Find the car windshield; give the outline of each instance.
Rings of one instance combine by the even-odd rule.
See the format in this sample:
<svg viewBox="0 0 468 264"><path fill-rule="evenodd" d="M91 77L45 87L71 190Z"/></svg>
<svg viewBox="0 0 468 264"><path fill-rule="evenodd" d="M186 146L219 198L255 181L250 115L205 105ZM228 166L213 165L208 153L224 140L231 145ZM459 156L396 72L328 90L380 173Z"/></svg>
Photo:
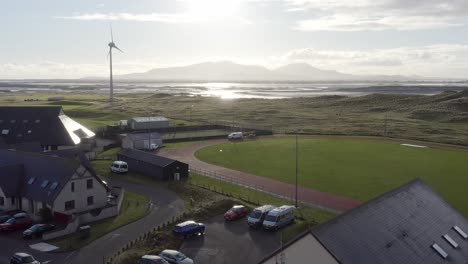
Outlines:
<svg viewBox="0 0 468 264"><path fill-rule="evenodd" d="M42 225L35 225L31 227L28 229L32 231L36 231L40 229L41 229Z"/></svg>
<svg viewBox="0 0 468 264"><path fill-rule="evenodd" d="M175 259L179 261L183 260L187 257L185 255L181 253L176 253L178 254L174 255Z"/></svg>
<svg viewBox="0 0 468 264"><path fill-rule="evenodd" d="M24 263L30 263L36 260L31 256L25 256L27 257L23 257L22 260Z"/></svg>
<svg viewBox="0 0 468 264"><path fill-rule="evenodd" d="M265 221L276 222L278 217L276 216L268 215L265 217Z"/></svg>
<svg viewBox="0 0 468 264"><path fill-rule="evenodd" d="M121 169L122 168L126 169L127 167L127 165L121 165Z"/></svg>
<svg viewBox="0 0 468 264"><path fill-rule="evenodd" d="M258 210L254 210L250 215L251 218L255 218L257 219L261 217L262 216L262 212Z"/></svg>
<svg viewBox="0 0 468 264"><path fill-rule="evenodd" d="M11 218L7 220L6 223L11 224L15 223L15 218Z"/></svg>

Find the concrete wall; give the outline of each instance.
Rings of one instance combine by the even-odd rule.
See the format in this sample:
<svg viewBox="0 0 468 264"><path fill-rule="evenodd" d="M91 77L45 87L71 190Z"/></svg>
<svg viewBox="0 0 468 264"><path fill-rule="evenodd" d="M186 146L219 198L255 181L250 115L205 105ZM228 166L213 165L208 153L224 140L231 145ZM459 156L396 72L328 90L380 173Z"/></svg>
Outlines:
<svg viewBox="0 0 468 264"><path fill-rule="evenodd" d="M317 240L313 235L309 233L302 238L298 240L294 243L283 249L282 253L279 253L262 263L268 264L287 263L303 263L326 264L338 264L338 262Z"/></svg>
<svg viewBox="0 0 468 264"><path fill-rule="evenodd" d="M44 239L42 240L50 240L55 238L60 237L74 233L78 228L80 224L77 218L75 220L69 223L65 228L57 230L55 230L51 232L44 233L42 238Z"/></svg>
<svg viewBox="0 0 468 264"><path fill-rule="evenodd" d="M106 206L107 202L107 190L102 184L97 181L97 179L90 174L87 170L83 176L75 174L72 178L64 187L56 199L53 206L53 211L68 214L76 213ZM75 209L71 210L65 210L65 202L75 200ZM87 200L89 196L94 196L94 204L89 206L88 207ZM87 180L93 180L93 188L87 190ZM71 186L73 182L75 186L75 190L73 193L71 190Z"/></svg>

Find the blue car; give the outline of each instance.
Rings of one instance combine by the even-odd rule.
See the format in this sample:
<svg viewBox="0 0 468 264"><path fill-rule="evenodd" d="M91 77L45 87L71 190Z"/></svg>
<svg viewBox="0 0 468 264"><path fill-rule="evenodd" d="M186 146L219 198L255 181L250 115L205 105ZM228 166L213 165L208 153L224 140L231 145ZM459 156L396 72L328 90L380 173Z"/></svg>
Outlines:
<svg viewBox="0 0 468 264"><path fill-rule="evenodd" d="M205 230L205 228L204 224L195 222L196 221L185 221L174 226L173 231L175 234L183 236L185 238L196 235L200 234L203 235Z"/></svg>

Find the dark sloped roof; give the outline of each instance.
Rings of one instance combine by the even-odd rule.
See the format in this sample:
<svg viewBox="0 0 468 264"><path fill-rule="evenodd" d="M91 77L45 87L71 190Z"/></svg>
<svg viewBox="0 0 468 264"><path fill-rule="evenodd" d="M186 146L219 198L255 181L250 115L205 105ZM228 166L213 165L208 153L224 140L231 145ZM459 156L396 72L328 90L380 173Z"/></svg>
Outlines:
<svg viewBox="0 0 468 264"><path fill-rule="evenodd" d="M19 180L21 186L17 189L18 193L15 195L38 201L42 201L52 205L55 199L66 184L74 174L81 163L77 160L50 156L37 153L32 153L8 150L0 150L0 171L5 167L22 164L22 174L17 173L12 177L0 177L1 185L14 185L9 181L14 181ZM57 182L57 186L54 190L50 188L53 182ZM45 188L41 187L45 180L49 182ZM27 183L33 178L36 180L31 184Z"/></svg>
<svg viewBox="0 0 468 264"><path fill-rule="evenodd" d="M132 149L124 149L118 153L120 155L137 160L138 160L154 165L161 167L165 167L177 161L175 160L164 157L159 156L146 152L138 150Z"/></svg>
<svg viewBox="0 0 468 264"><path fill-rule="evenodd" d="M21 182L23 171L23 164L13 164L9 165L0 166L0 187L4 193L6 197L11 197L17 195L21 190Z"/></svg>
<svg viewBox="0 0 468 264"><path fill-rule="evenodd" d="M7 144L13 144L32 141L39 142L43 145L74 145L74 142L58 117L62 112L61 106L49 106L47 107L0 107L0 131L8 129L8 135L1 135Z"/></svg>
<svg viewBox="0 0 468 264"><path fill-rule="evenodd" d="M457 226L468 233L468 223L466 219L439 196L431 190L431 188L420 180L415 180L405 185L389 192L313 229L312 232L327 249L342 263L379 264L424 264L453 263L466 264L468 260L468 240L462 238L452 227ZM431 247L435 242L449 255L445 260ZM455 249L441 236L448 234L459 244L459 248Z"/></svg>

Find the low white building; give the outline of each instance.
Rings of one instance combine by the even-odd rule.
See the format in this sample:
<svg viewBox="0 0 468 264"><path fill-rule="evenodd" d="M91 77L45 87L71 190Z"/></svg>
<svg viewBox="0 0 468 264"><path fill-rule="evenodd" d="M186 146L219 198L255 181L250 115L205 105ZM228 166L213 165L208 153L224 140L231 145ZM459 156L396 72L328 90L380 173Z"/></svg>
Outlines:
<svg viewBox="0 0 468 264"><path fill-rule="evenodd" d="M56 222L66 224L74 217L95 210L99 210L108 206L107 198L108 194L108 188L101 179L97 176L84 156L77 153L71 158L59 157L50 153L32 153L10 150L0 150L0 209L5 211L16 209L24 210L38 221L41 208L50 208Z"/></svg>
<svg viewBox="0 0 468 264"><path fill-rule="evenodd" d="M158 129L161 128L165 128L169 127L169 121L170 120L165 117L159 116L155 116L151 117L135 117L127 121L129 127L133 130Z"/></svg>
<svg viewBox="0 0 468 264"><path fill-rule="evenodd" d="M122 141L122 148L126 149L127 148L132 149L145 150L152 149L152 145L162 146L163 142L161 135L158 133L152 132L154 133L136 133L121 135L123 136Z"/></svg>

